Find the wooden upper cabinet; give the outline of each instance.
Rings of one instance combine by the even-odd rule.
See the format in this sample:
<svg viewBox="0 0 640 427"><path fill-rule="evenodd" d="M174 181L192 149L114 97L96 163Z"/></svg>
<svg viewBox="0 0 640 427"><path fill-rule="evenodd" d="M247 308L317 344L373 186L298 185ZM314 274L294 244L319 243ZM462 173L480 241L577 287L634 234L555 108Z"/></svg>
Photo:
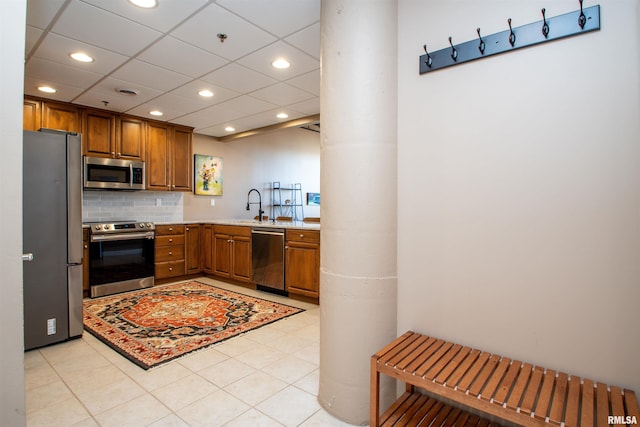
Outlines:
<svg viewBox="0 0 640 427"><path fill-rule="evenodd" d="M70 104L60 103L49 101L44 101L42 104L42 126L43 128L74 132L81 132L80 109Z"/></svg>
<svg viewBox="0 0 640 427"><path fill-rule="evenodd" d="M36 131L40 129L42 120L41 115L41 102L36 100L26 99L25 97L23 107L23 129L30 131Z"/></svg>
<svg viewBox="0 0 640 427"><path fill-rule="evenodd" d="M172 190L177 191L192 191L192 176L193 174L191 149L192 141L192 130L174 127L173 132L173 141L172 176L173 180L172 185Z"/></svg>
<svg viewBox="0 0 640 427"><path fill-rule="evenodd" d="M126 116L116 116L116 153L118 158L122 158L140 160L144 160L146 141L146 122L137 118Z"/></svg>
<svg viewBox="0 0 640 427"><path fill-rule="evenodd" d="M165 124L148 122L147 127L147 146L146 155L147 189L152 190L179 191L191 191L192 187L191 136L191 129L183 128Z"/></svg>
<svg viewBox="0 0 640 427"><path fill-rule="evenodd" d="M83 126L84 132L83 136L84 154L89 156L114 158L121 159L144 160L145 135L145 122L140 119L114 114L100 110L84 110L83 115Z"/></svg>
<svg viewBox="0 0 640 427"><path fill-rule="evenodd" d="M95 110L85 110L83 113L83 125L84 131L83 136L84 154L91 156L115 158L114 115L107 112Z"/></svg>
<svg viewBox="0 0 640 427"><path fill-rule="evenodd" d="M148 123L147 128L146 170L146 185L148 190L159 190L170 191L171 185L169 176L170 174L170 126L157 123Z"/></svg>

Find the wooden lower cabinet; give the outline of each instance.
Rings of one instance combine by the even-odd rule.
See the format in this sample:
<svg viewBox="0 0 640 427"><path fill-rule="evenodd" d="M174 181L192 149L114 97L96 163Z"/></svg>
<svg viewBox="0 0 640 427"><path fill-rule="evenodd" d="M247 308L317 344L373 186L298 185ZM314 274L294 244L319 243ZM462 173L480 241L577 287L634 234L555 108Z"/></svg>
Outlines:
<svg viewBox="0 0 640 427"><path fill-rule="evenodd" d="M213 274L223 277L249 283L251 282L251 227L235 226L213 225L212 250L212 262Z"/></svg>
<svg viewBox="0 0 640 427"><path fill-rule="evenodd" d="M163 279L181 276L185 275L185 225L156 225L155 250L155 279Z"/></svg>
<svg viewBox="0 0 640 427"><path fill-rule="evenodd" d="M320 257L320 232L315 230L287 229L285 240L285 279L286 289L289 294L295 294L313 298L319 298L319 279Z"/></svg>
<svg viewBox="0 0 640 427"><path fill-rule="evenodd" d="M213 235L213 225L209 224L202 225L201 245L202 263L202 272L209 274L213 274L213 249L212 245Z"/></svg>
<svg viewBox="0 0 640 427"><path fill-rule="evenodd" d="M202 271L201 242L201 226L198 224L189 224L185 226L185 270L186 274L195 274Z"/></svg>

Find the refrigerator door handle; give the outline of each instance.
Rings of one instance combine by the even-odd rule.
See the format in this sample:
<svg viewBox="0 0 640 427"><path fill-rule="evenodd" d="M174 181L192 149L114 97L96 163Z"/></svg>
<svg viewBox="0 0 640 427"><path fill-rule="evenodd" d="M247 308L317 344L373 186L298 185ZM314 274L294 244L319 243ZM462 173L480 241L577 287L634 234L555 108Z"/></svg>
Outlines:
<svg viewBox="0 0 640 427"><path fill-rule="evenodd" d="M22 258L23 262L28 262L33 261L34 258L33 253L24 253L26 254L22 254Z"/></svg>

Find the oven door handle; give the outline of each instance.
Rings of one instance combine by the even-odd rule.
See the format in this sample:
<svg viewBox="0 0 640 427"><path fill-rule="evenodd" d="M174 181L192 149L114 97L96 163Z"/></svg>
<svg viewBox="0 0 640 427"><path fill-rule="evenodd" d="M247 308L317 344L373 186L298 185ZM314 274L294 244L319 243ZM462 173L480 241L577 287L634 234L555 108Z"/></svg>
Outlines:
<svg viewBox="0 0 640 427"><path fill-rule="evenodd" d="M118 234L96 235L91 235L91 242L110 241L135 240L142 239L154 239L156 233L152 232L144 232L142 233L126 233Z"/></svg>

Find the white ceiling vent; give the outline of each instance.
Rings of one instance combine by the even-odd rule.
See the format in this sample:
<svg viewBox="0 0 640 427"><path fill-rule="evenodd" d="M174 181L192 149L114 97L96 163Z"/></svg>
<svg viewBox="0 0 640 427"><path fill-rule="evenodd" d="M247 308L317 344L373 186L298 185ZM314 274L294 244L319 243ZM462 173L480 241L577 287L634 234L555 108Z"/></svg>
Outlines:
<svg viewBox="0 0 640 427"><path fill-rule="evenodd" d="M139 90L123 88L117 88L116 91L117 92L123 95L130 96L136 96L140 94L140 92Z"/></svg>

